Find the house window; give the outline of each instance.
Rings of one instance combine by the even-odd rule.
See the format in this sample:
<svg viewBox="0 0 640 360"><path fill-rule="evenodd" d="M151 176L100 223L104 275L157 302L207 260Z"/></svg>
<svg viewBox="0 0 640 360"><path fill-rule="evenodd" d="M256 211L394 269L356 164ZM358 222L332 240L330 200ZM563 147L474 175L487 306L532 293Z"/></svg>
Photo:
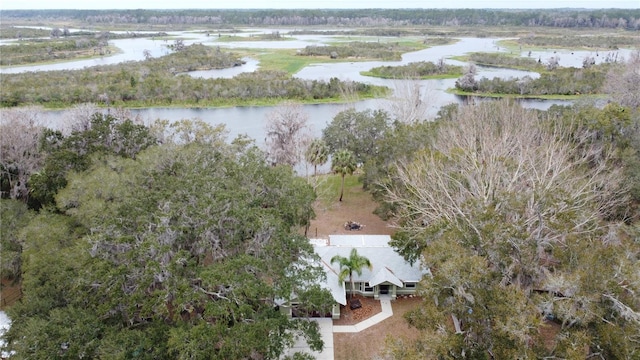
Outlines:
<svg viewBox="0 0 640 360"><path fill-rule="evenodd" d="M405 283L404 287L408 289L412 289L416 288L416 283Z"/></svg>
<svg viewBox="0 0 640 360"><path fill-rule="evenodd" d="M367 282L365 283L364 284L365 288L364 289L365 292L373 292L373 286L372 288L368 282Z"/></svg>

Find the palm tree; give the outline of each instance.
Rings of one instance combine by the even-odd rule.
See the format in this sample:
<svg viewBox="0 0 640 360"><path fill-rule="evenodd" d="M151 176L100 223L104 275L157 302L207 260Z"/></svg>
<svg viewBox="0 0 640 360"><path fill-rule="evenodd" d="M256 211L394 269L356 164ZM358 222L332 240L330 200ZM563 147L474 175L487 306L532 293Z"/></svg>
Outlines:
<svg viewBox="0 0 640 360"><path fill-rule="evenodd" d="M321 139L316 139L311 142L305 153L305 157L308 162L314 165L314 176L317 175L317 166L325 164L327 162L329 153L329 148L327 144Z"/></svg>
<svg viewBox="0 0 640 360"><path fill-rule="evenodd" d="M372 269L372 265L369 259L365 257L358 254L356 248L352 249L349 257L344 257L340 255L336 255L331 258L331 264L338 262L340 266L340 271L338 275L340 284L343 284L348 275L351 287L351 297L353 297L354 288L353 275L354 270L358 275L362 275L362 268L366 267L371 270Z"/></svg>
<svg viewBox="0 0 640 360"><path fill-rule="evenodd" d="M356 164L355 159L352 152L348 150L340 150L334 154L332 161L332 171L337 174L341 174L342 180L341 191L339 201L341 202L343 197L345 176L347 175L352 175L356 168Z"/></svg>

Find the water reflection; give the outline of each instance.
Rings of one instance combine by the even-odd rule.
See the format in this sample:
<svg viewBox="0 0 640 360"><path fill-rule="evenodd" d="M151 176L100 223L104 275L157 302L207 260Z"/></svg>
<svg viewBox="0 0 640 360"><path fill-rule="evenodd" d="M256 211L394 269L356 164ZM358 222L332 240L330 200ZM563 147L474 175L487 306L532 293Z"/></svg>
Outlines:
<svg viewBox="0 0 640 360"><path fill-rule="evenodd" d="M259 61L252 58L246 57L242 59L245 63L243 65L230 68L222 69L205 70L195 71L188 72L187 74L193 77L209 79L214 78L232 78L242 73L252 72L256 71L259 67Z"/></svg>
<svg viewBox="0 0 640 360"><path fill-rule="evenodd" d="M473 52L483 52L495 50L495 43L501 39L491 38L460 38L455 44L436 46L430 48L404 54L401 61L375 61L313 64L302 69L295 76L303 79L320 80L327 80L331 77L337 77L343 80L350 80L369 83L376 85L389 86L398 80L379 79L360 75L360 73L380 66L395 66L404 65L414 62L425 61L436 62L441 59L445 59L445 62L456 65L465 64L458 61L446 59L454 56L458 56ZM505 78L526 76L539 77L537 73L528 71L494 68L478 67L478 77L501 77ZM430 79L425 82L435 82Z"/></svg>
<svg viewBox="0 0 640 360"><path fill-rule="evenodd" d="M112 55L106 55L96 58L81 60L75 60L50 64L35 65L11 67L4 67L0 69L0 73L16 73L42 71L71 70L77 70L95 66L117 64L128 61L140 61L145 59L143 51L148 50L153 58L166 55L170 52L166 45L170 44L165 40L141 38L133 38L131 39L125 39L109 40L110 45L118 48L119 52Z"/></svg>
<svg viewBox="0 0 640 360"><path fill-rule="evenodd" d="M265 136L265 127L268 114L275 108L267 106L254 106L252 107L209 108L155 108L131 109L132 114L140 116L147 124L159 119L175 122L184 119L200 119L212 125L224 124L231 139L243 134L255 140L257 144L263 145ZM352 107L359 111L370 109L381 109L390 111L390 100L374 99L347 104L313 104L303 105L303 109L309 116L309 124L315 137L320 137L323 130L339 112ZM448 104L463 104L467 98L441 92L425 93L425 101L429 101L427 119L433 119L441 107ZM524 107L542 110L546 110L553 105L570 105L572 101L560 100L548 100L522 99L518 100ZM41 114L40 118L48 126L59 129L63 128L66 110L48 111Z"/></svg>
<svg viewBox="0 0 640 360"><path fill-rule="evenodd" d="M574 67L579 68L583 67L583 61L588 57L593 59L596 65L606 62L622 62L628 60L633 52L638 50L624 49L617 49L619 50L603 51L597 51L593 50L585 51L563 50L531 51L531 55L527 52L522 52L519 56L526 57L530 57L534 59L539 60L544 64L548 63L550 58L554 57L559 59L559 66L564 67Z"/></svg>

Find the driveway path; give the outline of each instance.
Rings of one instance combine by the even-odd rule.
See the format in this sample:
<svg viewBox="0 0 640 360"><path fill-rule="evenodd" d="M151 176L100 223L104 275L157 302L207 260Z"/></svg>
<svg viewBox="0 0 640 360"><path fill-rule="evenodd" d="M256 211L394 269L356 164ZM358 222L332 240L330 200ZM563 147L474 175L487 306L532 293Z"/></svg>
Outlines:
<svg viewBox="0 0 640 360"><path fill-rule="evenodd" d="M333 337L333 320L330 318L314 318L309 320L318 322L321 336L324 343L324 347L322 352L312 351L306 342L303 338L298 338L295 345L284 354L287 355L292 355L297 352L309 354L318 360L334 360Z"/></svg>
<svg viewBox="0 0 640 360"><path fill-rule="evenodd" d="M393 315L390 296L386 296L380 296L381 309L381 313L375 315L354 325L333 325L333 320L329 318L315 318L310 320L319 322L320 331L324 344L324 348L322 352L311 351L307 343L302 339L298 339L295 345L284 355L291 355L296 352L300 352L310 354L317 360L334 360L333 333L348 333L359 332L379 323Z"/></svg>
<svg viewBox="0 0 640 360"><path fill-rule="evenodd" d="M392 316L393 312L391 304L391 299L389 295L385 296L380 296L380 300L382 311L377 314L354 325L337 325L333 326L333 333L346 333L359 332L379 323L384 320Z"/></svg>

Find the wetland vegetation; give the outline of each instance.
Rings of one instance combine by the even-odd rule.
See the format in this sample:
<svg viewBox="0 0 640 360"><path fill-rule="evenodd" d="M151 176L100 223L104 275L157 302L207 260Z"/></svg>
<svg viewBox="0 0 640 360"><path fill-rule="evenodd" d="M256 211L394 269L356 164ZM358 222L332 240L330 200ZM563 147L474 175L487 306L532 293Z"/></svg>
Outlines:
<svg viewBox="0 0 640 360"><path fill-rule="evenodd" d="M302 80L293 78L285 72L265 70L241 75L230 79L209 79L195 78L181 73L195 70L227 68L240 65L242 60L233 53L215 47L193 44L162 58L153 58L140 62L129 62L117 65L101 66L89 69L12 74L4 74L0 80L0 84L4 90L0 95L0 104L7 106L42 105L48 107L64 107L87 102L99 103L109 106L127 106L132 107L170 105L197 106L225 106L255 104L270 104L287 99L306 102L340 101L346 91L363 98L384 95L385 89L361 83L344 82L334 78L327 82Z"/></svg>
<svg viewBox="0 0 640 360"><path fill-rule="evenodd" d="M448 78L457 78L463 74L463 68L464 67L446 64L443 58L436 63L430 62L417 62L399 66L385 66L372 68L371 71L361 72L362 75L371 76L389 79L425 79Z"/></svg>
<svg viewBox="0 0 640 360"><path fill-rule="evenodd" d="M46 62L62 61L103 56L118 52L117 48L109 45L109 40L144 37L153 38L162 38L168 35L163 32L142 34L135 32L114 33L106 31L95 32L91 31L71 31L67 28L54 28L50 30L22 28L3 26L0 30L4 35L6 39L12 39L16 41L2 45L2 55L0 59L0 66L13 66Z"/></svg>
<svg viewBox="0 0 640 360"><path fill-rule="evenodd" d="M298 56L320 56L335 59L362 59L396 60L400 60L403 53L418 50L426 47L419 43L414 43L411 46L405 43L393 42L370 42L354 41L347 44L315 46L308 46L298 52Z"/></svg>

